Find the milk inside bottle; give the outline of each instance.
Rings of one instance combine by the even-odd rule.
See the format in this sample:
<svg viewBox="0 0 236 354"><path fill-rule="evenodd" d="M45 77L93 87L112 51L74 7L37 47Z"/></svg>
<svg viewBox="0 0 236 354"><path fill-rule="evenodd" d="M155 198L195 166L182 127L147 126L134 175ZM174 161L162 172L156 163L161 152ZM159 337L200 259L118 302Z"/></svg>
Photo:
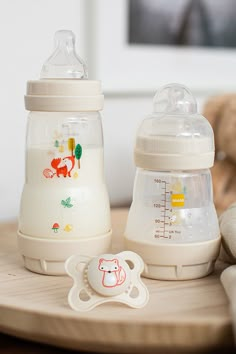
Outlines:
<svg viewBox="0 0 236 354"><path fill-rule="evenodd" d="M28 82L25 100L26 109L30 111L28 119L26 150L26 176L21 201L19 220L18 243L26 268L44 274L65 274L64 263L71 254L97 255L109 251L111 239L110 211L108 194L104 178L103 145L103 136L100 110L102 110L104 99L99 81L88 80L86 66L76 53L74 48L75 42L74 34L70 31L58 31L55 36L56 49L43 66L40 80Z"/></svg>

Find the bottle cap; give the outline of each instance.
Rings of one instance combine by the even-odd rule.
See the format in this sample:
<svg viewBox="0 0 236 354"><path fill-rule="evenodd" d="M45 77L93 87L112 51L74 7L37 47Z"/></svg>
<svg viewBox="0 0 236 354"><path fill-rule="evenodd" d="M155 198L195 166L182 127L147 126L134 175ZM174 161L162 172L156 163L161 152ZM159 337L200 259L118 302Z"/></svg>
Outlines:
<svg viewBox="0 0 236 354"><path fill-rule="evenodd" d="M55 37L55 49L52 54L44 64L41 71L40 80L28 81L27 86L27 93L25 97L25 105L27 110L34 111L100 111L103 107L104 97L101 90L101 83L98 81L88 80L88 74L86 65L83 61L77 54L75 48L75 36L73 32L69 30L61 30L56 32Z"/></svg>
<svg viewBox="0 0 236 354"><path fill-rule="evenodd" d="M197 113L197 106L196 101L189 89L182 85L173 83L175 84L169 84L161 88L156 94L154 98L154 108L153 113L146 118L142 123L138 131L135 149L135 162L138 167L153 170L188 170L209 168L213 166L214 160L214 138L213 131L208 121L202 116Z"/></svg>

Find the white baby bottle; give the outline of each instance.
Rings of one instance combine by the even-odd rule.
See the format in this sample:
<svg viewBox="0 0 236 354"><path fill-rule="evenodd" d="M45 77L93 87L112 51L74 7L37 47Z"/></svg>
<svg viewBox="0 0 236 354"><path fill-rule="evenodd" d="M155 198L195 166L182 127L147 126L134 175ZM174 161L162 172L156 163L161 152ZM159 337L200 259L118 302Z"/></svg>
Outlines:
<svg viewBox="0 0 236 354"><path fill-rule="evenodd" d="M220 235L217 216L213 201L211 174L209 168L214 164L214 140L212 128L206 119L197 113L196 101L189 90L184 86L177 84L169 84L160 89L154 97L154 111L142 123L138 131L134 155L137 168L133 194L133 201L129 213L125 234L126 248L138 253L143 259L146 264L144 275L149 278L170 280L199 278L207 275L212 271L219 252L220 242Z"/></svg>
<svg viewBox="0 0 236 354"><path fill-rule="evenodd" d="M109 251L111 238L110 209L108 195L104 179L103 152L103 137L100 111L103 107L104 97L101 90L100 81L87 80L87 70L85 65L75 52L75 38L72 31L58 31L55 35L56 48L54 52L42 67L40 80L28 82L25 103L26 109L30 111L28 119L26 150L26 178L21 200L19 220L18 241L19 248L24 260L25 267L33 271L45 274L65 274L64 263L67 258L73 254L98 255Z"/></svg>

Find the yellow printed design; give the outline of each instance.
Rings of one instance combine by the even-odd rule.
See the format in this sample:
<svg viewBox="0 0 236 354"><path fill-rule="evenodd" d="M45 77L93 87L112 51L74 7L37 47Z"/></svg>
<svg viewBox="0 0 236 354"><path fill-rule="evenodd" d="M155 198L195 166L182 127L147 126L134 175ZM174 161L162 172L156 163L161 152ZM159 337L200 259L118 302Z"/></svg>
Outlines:
<svg viewBox="0 0 236 354"><path fill-rule="evenodd" d="M171 188L174 193L178 194L183 192L183 190L182 183L178 180L173 184L172 184Z"/></svg>
<svg viewBox="0 0 236 354"><path fill-rule="evenodd" d="M171 203L172 207L182 207L184 206L185 198L184 194L172 194L171 197Z"/></svg>

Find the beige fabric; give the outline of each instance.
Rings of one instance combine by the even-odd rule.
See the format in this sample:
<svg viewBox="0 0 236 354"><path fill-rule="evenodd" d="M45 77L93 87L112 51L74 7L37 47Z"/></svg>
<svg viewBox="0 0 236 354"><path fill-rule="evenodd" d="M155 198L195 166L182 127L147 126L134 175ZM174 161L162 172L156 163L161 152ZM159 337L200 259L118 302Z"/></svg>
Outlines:
<svg viewBox="0 0 236 354"><path fill-rule="evenodd" d="M230 302L230 306L233 323L234 339L236 343L236 265L232 265L223 271L221 275L221 281Z"/></svg>

